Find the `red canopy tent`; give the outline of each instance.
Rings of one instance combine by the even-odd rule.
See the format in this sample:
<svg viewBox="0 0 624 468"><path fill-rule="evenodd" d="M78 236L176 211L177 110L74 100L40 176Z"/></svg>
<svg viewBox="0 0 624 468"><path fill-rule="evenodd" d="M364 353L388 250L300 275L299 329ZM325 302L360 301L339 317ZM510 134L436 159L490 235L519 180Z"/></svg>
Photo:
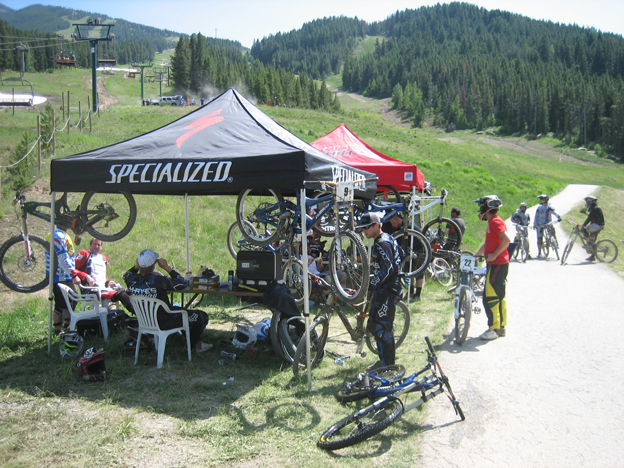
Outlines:
<svg viewBox="0 0 624 468"><path fill-rule="evenodd" d="M314 147L348 165L370 172L376 173L379 178L377 185L390 185L401 191L410 191L414 185L419 192L423 189L425 178L423 173L418 169L416 165L396 160L370 147L353 133L346 125L342 124L334 130L309 144Z"/></svg>

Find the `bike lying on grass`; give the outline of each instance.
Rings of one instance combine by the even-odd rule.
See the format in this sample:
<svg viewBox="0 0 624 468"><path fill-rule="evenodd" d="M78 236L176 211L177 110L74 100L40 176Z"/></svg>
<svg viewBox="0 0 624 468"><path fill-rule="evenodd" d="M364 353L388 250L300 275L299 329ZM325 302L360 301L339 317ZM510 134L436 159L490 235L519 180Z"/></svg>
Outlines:
<svg viewBox="0 0 624 468"><path fill-rule="evenodd" d="M577 238L580 238L582 242L582 246L589 254L594 255L597 260L604 263L611 263L616 260L618 253L617 245L609 239L602 239L596 242L596 235L592 233L591 237L592 243L588 243L581 233L581 225L580 225L569 220L565 220L574 225L573 229L561 255L561 265L565 264L574 245Z"/></svg>
<svg viewBox="0 0 624 468"><path fill-rule="evenodd" d="M26 201L26 196L17 191L13 204L16 208L16 214L21 224L21 234L8 239L0 248L0 280L11 290L24 293L31 293L43 289L48 283L45 265L45 252L49 250L49 242L39 236L29 234L27 220L29 214L39 218L50 223L51 202ZM55 203L55 224L65 229L71 229L78 237L87 232L96 238L109 242L119 240L128 234L134 225L137 213L135 200L129 192L113 193L86 192L80 205L76 210L69 209L66 192ZM46 213L40 209L47 209ZM56 272L56 265L52 270Z"/></svg>
<svg viewBox="0 0 624 468"><path fill-rule="evenodd" d="M319 447L328 450L334 450L353 445L381 432L394 423L403 414L422 405L439 394L446 393L453 406L456 413L464 421L465 417L458 400L453 393L448 378L444 373L439 363L438 358L428 337L424 337L428 348L427 366L415 373L403 379L405 369L399 365L362 373L346 382L335 394L336 398L343 403L368 397L375 402L338 422L323 432L317 443ZM406 399L402 400L398 397L413 392L420 392L420 399L408 405ZM423 374L427 375L418 379Z"/></svg>

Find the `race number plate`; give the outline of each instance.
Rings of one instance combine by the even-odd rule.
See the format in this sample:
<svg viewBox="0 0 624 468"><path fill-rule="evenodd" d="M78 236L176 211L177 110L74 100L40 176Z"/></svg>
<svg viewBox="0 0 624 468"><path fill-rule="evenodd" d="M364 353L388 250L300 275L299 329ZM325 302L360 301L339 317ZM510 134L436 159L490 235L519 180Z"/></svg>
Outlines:
<svg viewBox="0 0 624 468"><path fill-rule="evenodd" d="M473 272L475 267L476 267L476 258L472 256L467 255L463 255L461 256L460 265L460 270L463 272Z"/></svg>
<svg viewBox="0 0 624 468"><path fill-rule="evenodd" d="M336 188L336 197L337 201L341 203L352 202L354 199L354 189L355 187L353 182L338 182Z"/></svg>

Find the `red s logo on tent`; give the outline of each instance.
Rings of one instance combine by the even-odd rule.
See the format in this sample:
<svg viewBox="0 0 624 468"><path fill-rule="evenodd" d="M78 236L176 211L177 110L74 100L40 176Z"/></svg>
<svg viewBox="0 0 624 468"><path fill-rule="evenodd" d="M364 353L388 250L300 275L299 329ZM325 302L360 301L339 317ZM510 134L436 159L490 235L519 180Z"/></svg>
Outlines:
<svg viewBox="0 0 624 468"><path fill-rule="evenodd" d="M181 146L187 138L211 126L224 120L224 117L217 116L223 111L220 109L200 118L194 122L190 124L185 127L186 130L191 130L180 137L175 141L179 149Z"/></svg>

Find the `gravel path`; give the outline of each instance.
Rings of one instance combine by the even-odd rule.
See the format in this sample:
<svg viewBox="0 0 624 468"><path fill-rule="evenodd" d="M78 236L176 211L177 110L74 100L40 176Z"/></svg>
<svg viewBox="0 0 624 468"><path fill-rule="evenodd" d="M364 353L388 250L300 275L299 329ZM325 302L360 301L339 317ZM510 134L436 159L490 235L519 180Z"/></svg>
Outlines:
<svg viewBox="0 0 624 468"><path fill-rule="evenodd" d="M453 343L450 331L442 345L440 361L449 378L467 419L463 423L456 417L448 400L443 395L428 404L428 415L422 438L422 457L415 465L428 468L451 467L521 467L525 468L546 467L624 467L624 341L621 336L622 305L624 301L624 280L602 264L584 262L587 255L577 244L564 267L552 257L547 260L530 260L525 264L511 262L507 287L508 313L507 336L490 342L478 340L478 335L488 328L485 313L473 316L468 339L461 347ZM559 214L566 213L585 196L595 190L596 186L574 185L550 200ZM530 230L531 252L537 254L535 232ZM558 239L563 247L568 236L558 228ZM511 206L504 213L512 214ZM533 220L535 207L530 210Z"/></svg>

